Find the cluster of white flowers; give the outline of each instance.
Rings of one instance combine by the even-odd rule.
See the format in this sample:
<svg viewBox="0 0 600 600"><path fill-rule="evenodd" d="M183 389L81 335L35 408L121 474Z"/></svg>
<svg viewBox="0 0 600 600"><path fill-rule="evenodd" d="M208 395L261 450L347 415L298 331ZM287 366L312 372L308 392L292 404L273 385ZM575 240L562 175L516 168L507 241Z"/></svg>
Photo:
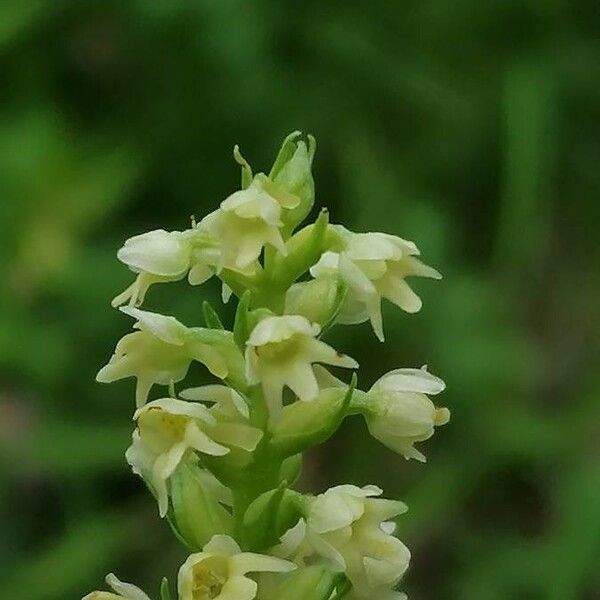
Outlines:
<svg viewBox="0 0 600 600"><path fill-rule="evenodd" d="M286 138L269 174L254 174L236 147L233 154L242 168L242 188L223 200L219 208L185 231L156 230L128 239L116 256L136 274L135 282L112 301L123 313L135 319L134 331L124 336L96 379L104 383L134 376L136 383L133 442L126 453L127 462L155 496L160 516L168 519L177 535L193 552L178 571L177 593L178 600L399 600L407 597L396 589L409 565L410 551L395 535L395 518L408 509L402 502L380 498L382 490L375 486L338 485L317 496L299 493L290 488L299 476L302 452L332 436L346 416L362 414L372 436L407 459L426 460L414 445L433 436L434 428L449 421L449 410L435 406L428 396L443 392L444 382L423 369L400 368L384 375L365 392L357 388L355 373L349 383L336 378L327 368L358 369L358 362L322 341L322 336L334 323L351 324L370 321L376 336L383 341L381 298L386 298L410 314L419 310L422 302L405 281L408 276L441 277L437 271L419 261L415 243L384 233L355 233L329 222L326 210L313 223L298 229L315 204L311 167L316 143L295 132ZM233 294L238 300L233 326L227 331L212 305L203 303L204 327L188 327L175 318L140 309L151 285L186 278L195 286L217 277L222 284L224 302ZM92 592L84 600L149 600L145 592L110 575L106 579L113 592ZM195 360L207 369L204 385L177 390ZM173 600L167 579L160 589L161 600ZM149 400L155 386L163 386L163 393Z"/></svg>

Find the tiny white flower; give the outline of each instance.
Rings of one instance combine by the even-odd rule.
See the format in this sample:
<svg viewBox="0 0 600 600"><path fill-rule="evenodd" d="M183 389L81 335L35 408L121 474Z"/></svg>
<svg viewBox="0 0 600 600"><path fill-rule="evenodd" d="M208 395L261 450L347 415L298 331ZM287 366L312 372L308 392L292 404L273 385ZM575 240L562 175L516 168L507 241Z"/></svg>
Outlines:
<svg viewBox="0 0 600 600"><path fill-rule="evenodd" d="M390 534L389 520L407 510L402 502L377 498L383 491L375 486L358 487L353 485L342 485L330 489L310 501L305 518L282 536L281 544L272 550L278 555L292 557L300 566L316 554L327 560L333 568L345 573L352 584L355 597L385 598L397 584L408 567L411 553L402 542Z"/></svg>
<svg viewBox="0 0 600 600"><path fill-rule="evenodd" d="M179 600L255 600L259 587L254 580L246 576L248 573L271 572L289 572L297 568L293 563L275 557L241 551L234 539L225 535L215 535L202 551L191 555L181 567L178 576Z"/></svg>
<svg viewBox="0 0 600 600"><path fill-rule="evenodd" d="M206 407L200 404L169 398L151 401L136 411L134 418L137 422L137 428L133 436L133 442L126 453L126 457L134 472L146 480L152 487L157 497L161 517L166 514L168 507L168 495L167 482L188 451L193 451L214 456L223 456L230 450L216 441L210 434L210 428L217 423Z"/></svg>
<svg viewBox="0 0 600 600"><path fill-rule="evenodd" d="M226 377L228 373L227 365L223 357L213 346L202 341L193 329L189 329L172 316L166 316L129 307L121 307L121 311L137 319L134 327L140 330L126 335L119 341L109 362L98 373L96 377L97 381L107 383L127 377L137 377L136 400L138 407L144 405L151 387L155 384L167 385L181 380L185 377L192 361L198 361L206 365L213 374L220 378Z"/></svg>
<svg viewBox="0 0 600 600"><path fill-rule="evenodd" d="M338 319L342 323L353 324L370 320L377 337L383 342L384 337L381 310L381 298L386 298L404 310L410 313L418 312L423 304L404 279L409 276L420 276L438 279L442 276L434 269L416 259L420 252L414 243L395 236L382 233L353 233L337 225L334 229L339 235L344 249L339 252L325 252L320 259L309 271L315 279L330 278L340 278L348 287L348 292Z"/></svg>
<svg viewBox="0 0 600 600"><path fill-rule="evenodd" d="M98 591L93 592L85 596L82 600L150 600L148 596L140 589L138 587L128 583L121 582L115 575L111 573L106 578L107 584L113 589L115 593L110 592Z"/></svg>
<svg viewBox="0 0 600 600"><path fill-rule="evenodd" d="M389 448L401 454L407 459L412 458L425 462L425 456L413 447L414 443L426 440L434 434L434 427L446 424L449 420L450 414L448 408L437 408L426 394L435 395L446 389L444 382L424 369L400 369L389 372L378 380L367 393L367 400L364 414L370 433Z"/></svg>
<svg viewBox="0 0 600 600"><path fill-rule="evenodd" d="M358 368L358 363L348 356L340 354L328 345L315 338L320 332L320 327L316 324L311 324L305 317L297 315L270 316L259 322L253 330L247 342L246 355L247 379L254 383L261 383L266 401L273 417L277 418L281 410L283 389L287 385L301 400L310 401L318 395L319 386L313 370L313 363L320 363L349 368Z"/></svg>
<svg viewBox="0 0 600 600"><path fill-rule="evenodd" d="M117 254L118 259L125 264L134 272L138 274L134 283L111 301L114 307L129 301L131 305L141 304L149 287L155 283L177 281L188 275L189 282L193 285L200 285L214 274L214 252L204 234L197 229L182 231L168 231L158 229L128 239Z"/></svg>
<svg viewBox="0 0 600 600"><path fill-rule="evenodd" d="M291 209L298 205L299 198L275 186L264 174L258 174L248 188L235 192L221 203L220 208L206 216L199 225L199 229L206 232L218 243L220 252L219 267L245 272L252 272L264 246L269 244L283 254L287 252L280 230L282 226L282 209Z"/></svg>

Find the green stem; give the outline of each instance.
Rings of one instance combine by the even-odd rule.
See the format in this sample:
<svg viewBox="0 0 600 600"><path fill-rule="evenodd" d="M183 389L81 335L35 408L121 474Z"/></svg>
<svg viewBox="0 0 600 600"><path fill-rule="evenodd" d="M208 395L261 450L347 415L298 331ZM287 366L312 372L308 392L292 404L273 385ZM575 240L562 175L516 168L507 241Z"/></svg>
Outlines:
<svg viewBox="0 0 600 600"><path fill-rule="evenodd" d="M250 391L249 396L251 400L251 413L250 418L252 425L260 428L263 432L263 438L254 452L254 458L252 463L245 471L238 485L233 491L234 497L233 513L234 519L234 529L236 537L239 541L243 540L244 516L248 508L260 495L277 487L280 482L280 477L282 458L272 450L270 444L270 434L268 430L269 417L268 412L261 389L257 386Z"/></svg>

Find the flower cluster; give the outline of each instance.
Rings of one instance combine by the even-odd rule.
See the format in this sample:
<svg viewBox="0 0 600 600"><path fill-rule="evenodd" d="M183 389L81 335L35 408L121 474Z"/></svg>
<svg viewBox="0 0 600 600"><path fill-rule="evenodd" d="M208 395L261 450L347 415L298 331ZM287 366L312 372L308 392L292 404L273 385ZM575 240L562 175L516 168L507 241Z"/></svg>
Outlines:
<svg viewBox="0 0 600 600"><path fill-rule="evenodd" d="M396 518L408 509L402 502L380 498L382 490L375 486L338 485L318 495L300 494L292 488L300 473L302 452L331 438L345 417L362 415L372 436L406 459L426 460L415 444L431 437L436 427L449 421L449 410L436 407L429 397L443 392L444 382L423 368L402 368L386 373L366 391L359 389L355 372L344 382L329 369L356 370L359 363L322 340L334 323L353 324L369 321L377 337L383 341L382 297L410 313L420 310L421 301L405 280L411 276L439 278L439 272L419 261L415 243L385 233L355 233L329 222L328 212L323 209L313 223L300 227L315 203L312 173L315 139L293 132L284 142L269 173L255 173L236 147L233 154L242 169L241 188L222 201L218 208L185 231L156 230L128 239L116 256L136 274L133 283L112 302L134 321L134 330L118 341L113 355L96 377L102 383L132 377L136 379L134 432L125 456L134 473L142 478L155 498L159 511L191 553L180 569L177 580L177 600L399 600L407 597L397 589L410 561L409 549L395 536ZM238 299L234 321L229 331L208 301L203 304L204 326L186 326L177 319L140 308L153 284L187 279L195 287L214 277L221 282L225 303L232 294ZM150 600L145 592L110 575L106 578L112 592L92 592L84 600ZM206 368L204 381L188 383L190 367L195 362ZM160 590L161 600L175 598L166 578Z"/></svg>

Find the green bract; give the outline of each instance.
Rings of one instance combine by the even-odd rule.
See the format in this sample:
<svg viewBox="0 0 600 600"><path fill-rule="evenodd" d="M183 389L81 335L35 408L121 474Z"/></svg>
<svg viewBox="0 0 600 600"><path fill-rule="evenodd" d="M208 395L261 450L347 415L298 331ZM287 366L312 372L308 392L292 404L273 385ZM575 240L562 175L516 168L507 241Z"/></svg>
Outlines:
<svg viewBox="0 0 600 600"><path fill-rule="evenodd" d="M184 231L154 230L127 240L117 255L136 275L135 282L112 303L135 320L134 331L124 336L96 378L103 383L134 376L137 381L134 439L126 453L127 461L156 497L160 515L168 519L176 535L193 552L179 570L177 592L178 600L335 600L348 599L396 600L406 597L396 589L409 564L410 552L394 534L393 519L406 510L404 503L380 498L382 491L374 486L340 485L313 497L291 489L300 473L303 452L329 439L346 417L362 414L373 437L406 458L425 459L413 445L430 437L449 417L448 409L436 407L428 397L444 390L444 383L425 369L398 369L382 376L368 391L358 390L356 373L343 382L329 368L358 369L358 362L323 341L331 326L370 321L378 339L383 340L381 299L385 297L409 313L419 310L421 301L404 280L411 275L439 278L438 272L419 261L415 243L384 233L355 233L332 223L323 208L314 222L299 227L314 206L314 183L311 170L315 149L314 138L295 132L286 138L269 172L255 174L236 146L233 155L241 167L241 187L222 201L214 211ZM234 322L228 325L207 301L197 302L205 326L186 326L173 317L139 309L153 283L177 281L186 277L191 285L201 285L213 276L221 280L224 301L237 297ZM149 600L143 591L110 575L108 581L114 592L93 592L87 599ZM193 361L206 366L205 381L192 381L188 371ZM161 600L175 599L174 592L164 579L160 590ZM149 399L155 385L165 386L169 392ZM185 380L183 390L175 386Z"/></svg>

